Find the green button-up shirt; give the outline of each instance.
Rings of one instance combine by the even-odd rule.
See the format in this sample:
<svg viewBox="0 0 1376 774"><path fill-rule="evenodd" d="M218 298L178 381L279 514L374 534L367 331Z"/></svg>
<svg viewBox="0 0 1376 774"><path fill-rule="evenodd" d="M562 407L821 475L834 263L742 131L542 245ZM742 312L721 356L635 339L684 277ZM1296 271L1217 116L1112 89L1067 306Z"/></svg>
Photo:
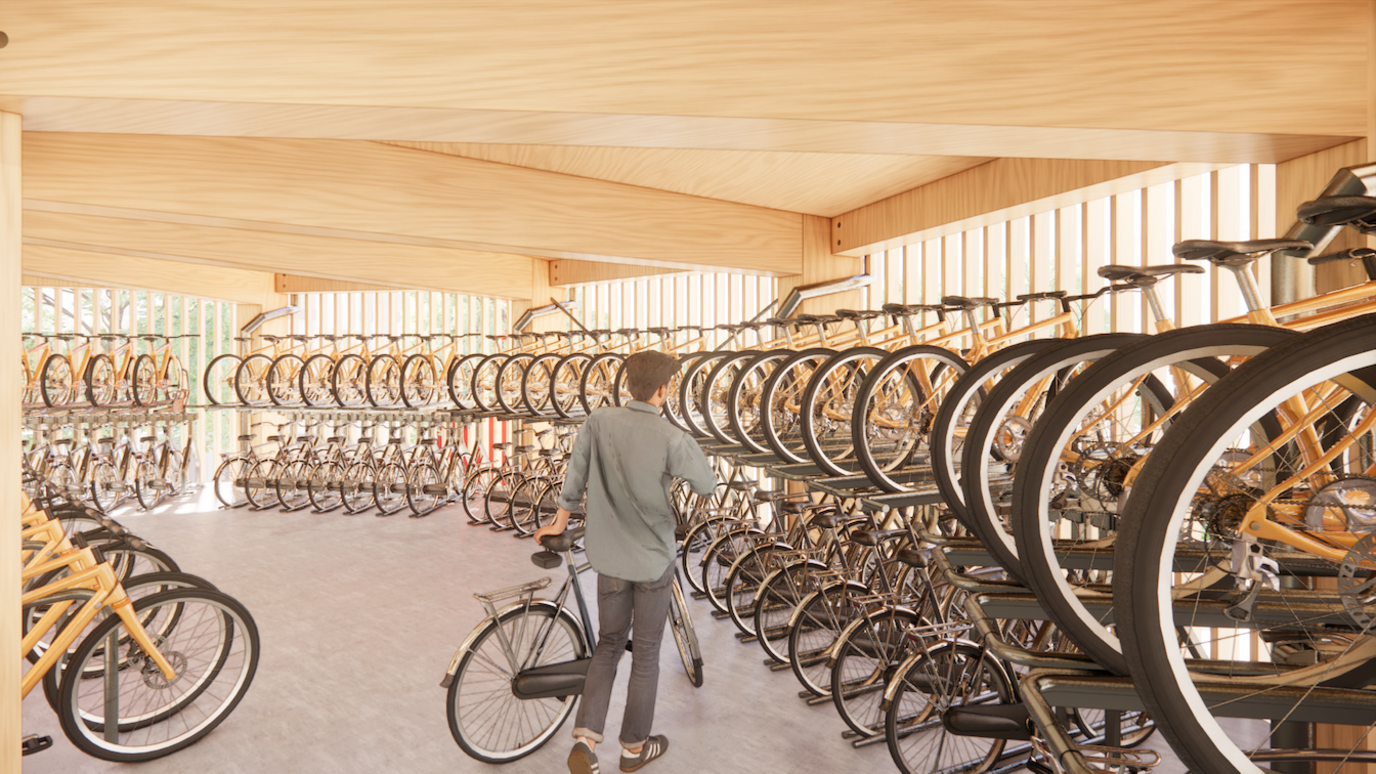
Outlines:
<svg viewBox="0 0 1376 774"><path fill-rule="evenodd" d="M596 572L636 583L660 579L675 557L675 521L669 495L673 478L683 478L697 495L711 495L717 479L696 440L661 417L658 409L648 402L632 401L623 407L600 408L588 416L577 435L558 504L572 512L587 494L585 546L591 563Z"/></svg>

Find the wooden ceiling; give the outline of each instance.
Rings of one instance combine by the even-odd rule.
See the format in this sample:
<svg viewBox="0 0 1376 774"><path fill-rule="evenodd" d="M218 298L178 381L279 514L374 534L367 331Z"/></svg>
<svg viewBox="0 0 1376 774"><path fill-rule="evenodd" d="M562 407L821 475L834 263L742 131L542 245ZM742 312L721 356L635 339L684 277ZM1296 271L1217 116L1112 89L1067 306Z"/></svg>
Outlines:
<svg viewBox="0 0 1376 774"><path fill-rule="evenodd" d="M482 4L418 0L320 5L312 0L239 0L232 2L45 0L11 4L0 24L11 42L0 53L0 108L24 115L26 196L48 243L70 215L71 232L100 243L99 217L179 225L179 229L122 226L94 250L132 251L128 240L151 239L159 256L259 269L279 256L299 256L304 239L354 240L328 267L293 258L292 271L333 280L421 285L437 275L398 261L392 244L427 250L413 265L483 266L510 270L484 283L482 292L514 296L541 259L595 261L671 268L727 268L785 276L800 271L806 216L896 225L874 236L831 245L852 255L903 239L902 224L932 219L891 217L894 202L941 201L953 181L1001 180L1007 175L973 171L996 160L1066 160L1065 180L1094 182L1098 170L1181 163L1275 163L1367 135L1373 124L1373 0L1118 3L1099 0L919 0L754 4L696 0L588 4L549 0ZM230 248L261 242L260 255L236 265ZM961 210L981 206L965 192Z"/></svg>

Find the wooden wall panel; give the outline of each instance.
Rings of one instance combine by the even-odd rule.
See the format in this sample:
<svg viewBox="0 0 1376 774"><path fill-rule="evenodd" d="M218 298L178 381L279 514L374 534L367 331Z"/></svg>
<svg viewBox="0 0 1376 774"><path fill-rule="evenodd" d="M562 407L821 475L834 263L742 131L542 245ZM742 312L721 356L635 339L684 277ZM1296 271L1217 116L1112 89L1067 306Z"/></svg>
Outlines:
<svg viewBox="0 0 1376 774"><path fill-rule="evenodd" d="M274 277L274 285L276 292L285 294L296 293L342 293L384 291L393 289L388 286L286 274L276 273Z"/></svg>
<svg viewBox="0 0 1376 774"><path fill-rule="evenodd" d="M24 244L23 249L23 269L26 274L46 278L43 284L69 286L73 282L80 284L91 283L95 286L153 290L206 297L245 303L261 303L266 294L274 293L274 277L271 273L123 255L114 255L46 245Z"/></svg>
<svg viewBox="0 0 1376 774"><path fill-rule="evenodd" d="M864 273L864 261L853 257L833 254L830 250L830 223L828 219L815 216L803 216L803 247L802 272L797 275L779 278L777 296L781 300L795 287L835 279L840 279ZM863 290L853 290L810 299L803 301L795 313L824 314L838 308L861 308L864 304Z"/></svg>
<svg viewBox="0 0 1376 774"><path fill-rule="evenodd" d="M1101 0L969 0L963 3L920 0L897 5L884 0L786 5L683 0L588 5L551 0L513 4L446 4L425 0L393 0L384 14L372 3L333 3L327 13L310 0L242 0L232 5L136 0L48 0L6 8L6 94L112 98L243 102L686 116L724 116L992 125L1365 134L1364 73L1367 30L1352 20L1364 7L1353 0L1252 0L1239 4L1170 0L1147 3L1106 3ZM1277 109L1277 100L1287 96L1304 100L1304 109Z"/></svg>
<svg viewBox="0 0 1376 774"><path fill-rule="evenodd" d="M859 255L999 222L1171 180L1211 168L1180 164L1170 165L1152 162L1118 162L1016 159L1000 159L832 219L832 250L849 255Z"/></svg>
<svg viewBox="0 0 1376 774"><path fill-rule="evenodd" d="M455 248L542 256L674 265L728 267L778 273L797 272L800 252L799 215L665 192L372 143L302 140L34 134L25 139L26 199L225 219L327 230L336 235L393 234Z"/></svg>
<svg viewBox="0 0 1376 774"><path fill-rule="evenodd" d="M21 399L19 382L12 376L0 384L0 503L4 503L0 520L0 771L18 772L21 766L20 640L20 510L18 506L20 493ZM10 311L0 319L0 359L13 364L20 358L21 244L21 142L22 120L19 115L0 112L0 301L0 306Z"/></svg>

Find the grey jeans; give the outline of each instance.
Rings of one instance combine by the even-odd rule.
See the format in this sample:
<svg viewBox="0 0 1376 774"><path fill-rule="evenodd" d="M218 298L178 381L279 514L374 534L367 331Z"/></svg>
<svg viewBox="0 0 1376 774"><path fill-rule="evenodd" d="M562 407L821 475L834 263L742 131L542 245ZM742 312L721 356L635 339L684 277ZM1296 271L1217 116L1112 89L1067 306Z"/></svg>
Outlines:
<svg viewBox="0 0 1376 774"><path fill-rule="evenodd" d="M675 574L672 562L660 579L643 583L631 582L603 575L598 576L599 639L589 667L573 734L601 743L612 688L619 661L624 653L628 639L633 637L632 664L620 737L623 748L639 748L649 737L656 703L660 648L671 597L670 585Z"/></svg>

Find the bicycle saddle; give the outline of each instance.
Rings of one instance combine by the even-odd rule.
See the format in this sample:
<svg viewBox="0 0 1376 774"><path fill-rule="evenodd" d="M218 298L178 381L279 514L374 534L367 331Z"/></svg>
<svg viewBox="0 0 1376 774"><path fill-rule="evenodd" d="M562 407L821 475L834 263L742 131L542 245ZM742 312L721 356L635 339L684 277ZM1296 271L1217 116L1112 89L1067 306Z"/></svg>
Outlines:
<svg viewBox="0 0 1376 774"><path fill-rule="evenodd" d="M983 297L974 297L970 298L958 296L945 296L941 298L941 303L946 306L964 309L996 304L998 299Z"/></svg>
<svg viewBox="0 0 1376 774"><path fill-rule="evenodd" d="M574 544L584 536L585 528L580 526L576 528L570 528L557 535L549 535L544 537L540 544L545 548L547 552L564 553L572 550Z"/></svg>
<svg viewBox="0 0 1376 774"><path fill-rule="evenodd" d="M907 534L907 529L899 529L877 530L861 530L851 533L851 537L852 541L860 545L871 547L878 546L881 541Z"/></svg>
<svg viewBox="0 0 1376 774"><path fill-rule="evenodd" d="M1376 229L1376 197L1362 196L1332 196L1304 203L1297 209L1298 218L1306 224L1324 226L1353 225L1364 233L1370 233Z"/></svg>
<svg viewBox="0 0 1376 774"><path fill-rule="evenodd" d="M1016 300L1020 302L1028 302L1036 300L1051 299L1061 299L1067 296L1067 291L1061 290L1049 291L1024 294L1016 296Z"/></svg>
<svg viewBox="0 0 1376 774"><path fill-rule="evenodd" d="M653 327L651 328L647 328L647 332L662 336L666 336L670 335L671 331L668 327Z"/></svg>
<svg viewBox="0 0 1376 774"><path fill-rule="evenodd" d="M1099 268L1097 272L1099 276L1112 282L1117 281L1137 281L1145 279L1153 279L1174 274L1199 274L1204 273L1203 267L1191 264L1177 264L1136 267L1110 264Z"/></svg>
<svg viewBox="0 0 1376 774"><path fill-rule="evenodd" d="M951 707L942 713L942 724L950 733L960 736L970 736L1021 741L1032 739L1033 729L1029 712L1025 705L1020 704Z"/></svg>
<svg viewBox="0 0 1376 774"><path fill-rule="evenodd" d="M1173 246L1172 251L1176 257L1196 261L1209 260L1216 265L1237 267L1246 265L1266 255L1282 250L1312 250L1313 244L1303 240L1271 239L1236 242L1201 240L1185 240Z"/></svg>

